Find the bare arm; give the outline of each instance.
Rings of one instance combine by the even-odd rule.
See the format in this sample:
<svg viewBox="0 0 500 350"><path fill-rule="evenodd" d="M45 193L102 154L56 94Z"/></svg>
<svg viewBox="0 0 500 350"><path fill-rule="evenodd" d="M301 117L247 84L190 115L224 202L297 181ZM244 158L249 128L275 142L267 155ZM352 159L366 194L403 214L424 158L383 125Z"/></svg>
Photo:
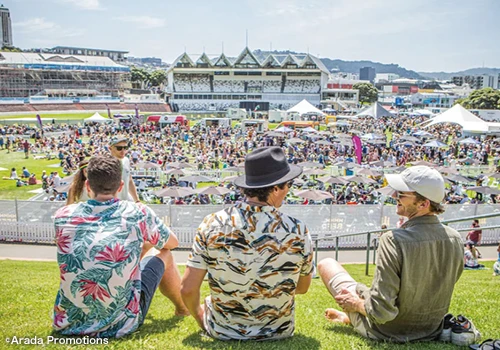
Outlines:
<svg viewBox="0 0 500 350"><path fill-rule="evenodd" d="M296 289L295 294L305 294L308 290L311 284L312 278L312 274L311 274L304 276L300 276L298 281Z"/></svg>
<svg viewBox="0 0 500 350"><path fill-rule="evenodd" d="M129 179L129 193L132 197L135 202L139 202L140 201L138 196L135 184L132 178L132 176L130 176Z"/></svg>
<svg viewBox="0 0 500 350"><path fill-rule="evenodd" d="M168 249L170 250L175 248L178 247L179 244L177 236L176 236L172 231L167 241L163 247L162 249Z"/></svg>
<svg viewBox="0 0 500 350"><path fill-rule="evenodd" d="M190 312L190 314L194 317L201 329L205 330L203 319L204 319L204 309L200 303L200 288L207 271L202 269L192 268L194 267L187 266L181 283L181 296L184 303Z"/></svg>

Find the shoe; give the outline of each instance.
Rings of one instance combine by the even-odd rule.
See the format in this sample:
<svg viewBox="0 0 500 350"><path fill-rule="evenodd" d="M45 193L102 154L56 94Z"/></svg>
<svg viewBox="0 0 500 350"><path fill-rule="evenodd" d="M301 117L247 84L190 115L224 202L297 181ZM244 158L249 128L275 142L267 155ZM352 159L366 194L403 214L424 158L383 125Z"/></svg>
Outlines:
<svg viewBox="0 0 500 350"><path fill-rule="evenodd" d="M452 327L454 326L456 322L455 317L451 314L447 314L444 316L443 325L443 329L440 335L439 340L439 341L446 342L450 342L451 340Z"/></svg>
<svg viewBox="0 0 500 350"><path fill-rule="evenodd" d="M472 322L465 317L461 315L457 316L455 325L452 328L451 337L451 341L454 345L463 346L468 346L475 343L479 342L481 337L480 333L475 327Z"/></svg>

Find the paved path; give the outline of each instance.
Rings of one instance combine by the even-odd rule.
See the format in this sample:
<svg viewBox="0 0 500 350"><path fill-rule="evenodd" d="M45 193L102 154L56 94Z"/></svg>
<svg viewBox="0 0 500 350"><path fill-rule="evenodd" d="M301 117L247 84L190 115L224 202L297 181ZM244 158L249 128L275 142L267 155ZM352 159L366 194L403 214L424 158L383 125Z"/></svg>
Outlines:
<svg viewBox="0 0 500 350"><path fill-rule="evenodd" d="M48 261L56 261L56 246L35 245L21 244L0 244L0 259L25 260ZM366 250L341 250L339 253L339 261L343 263L364 263L366 260ZM484 260L496 260L498 255L496 246L487 246L485 247L479 247ZM182 264L186 262L190 251L184 250L173 250L174 257L177 262ZM319 261L327 257L335 257L335 251L318 251L318 258ZM373 258L372 252L370 252L370 263Z"/></svg>

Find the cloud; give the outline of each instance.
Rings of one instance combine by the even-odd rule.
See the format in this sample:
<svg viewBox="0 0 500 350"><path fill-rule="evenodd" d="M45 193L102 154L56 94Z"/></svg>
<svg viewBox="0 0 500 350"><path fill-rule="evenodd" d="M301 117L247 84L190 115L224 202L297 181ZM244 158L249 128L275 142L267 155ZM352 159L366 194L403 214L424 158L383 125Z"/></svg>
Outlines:
<svg viewBox="0 0 500 350"><path fill-rule="evenodd" d="M27 35L33 34L39 37L50 37L53 39L59 39L63 38L81 36L85 31L81 29L74 30L70 28L64 28L58 24L53 22L48 21L44 18L33 18L22 22L18 22L13 24L15 28L16 28L22 33L29 34Z"/></svg>
<svg viewBox="0 0 500 350"><path fill-rule="evenodd" d="M149 16L122 16L120 17L115 17L114 19L119 21L138 24L138 28L148 29L164 27L166 24L165 20L161 18L157 18Z"/></svg>
<svg viewBox="0 0 500 350"><path fill-rule="evenodd" d="M60 2L72 4L79 8L85 9L88 10L102 10L103 8L101 7L100 0L59 0Z"/></svg>

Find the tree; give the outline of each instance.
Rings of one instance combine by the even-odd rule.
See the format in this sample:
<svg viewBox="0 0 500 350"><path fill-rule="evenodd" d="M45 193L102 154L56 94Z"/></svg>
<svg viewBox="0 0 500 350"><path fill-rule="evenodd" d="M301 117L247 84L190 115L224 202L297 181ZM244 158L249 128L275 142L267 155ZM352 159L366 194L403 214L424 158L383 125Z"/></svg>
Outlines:
<svg viewBox="0 0 500 350"><path fill-rule="evenodd" d="M133 65L131 68L131 78L132 86L136 87L143 89L146 83L150 81L150 73L146 71L147 70L141 68L137 68Z"/></svg>
<svg viewBox="0 0 500 350"><path fill-rule="evenodd" d="M21 52L23 51L19 48L12 46L3 46L0 51L9 52Z"/></svg>
<svg viewBox="0 0 500 350"><path fill-rule="evenodd" d="M377 101L378 97L378 90L372 84L368 83L357 83L353 85L353 89L359 90L359 101L361 104L366 103L372 103Z"/></svg>
<svg viewBox="0 0 500 350"><path fill-rule="evenodd" d="M464 108L469 109L500 109L500 90L495 90L489 87L478 90L473 91L467 98L462 99L458 99L455 103L461 104Z"/></svg>
<svg viewBox="0 0 500 350"><path fill-rule="evenodd" d="M166 71L164 70L156 70L150 74L150 81L153 87L154 86L160 86L164 83L166 82L167 76Z"/></svg>

